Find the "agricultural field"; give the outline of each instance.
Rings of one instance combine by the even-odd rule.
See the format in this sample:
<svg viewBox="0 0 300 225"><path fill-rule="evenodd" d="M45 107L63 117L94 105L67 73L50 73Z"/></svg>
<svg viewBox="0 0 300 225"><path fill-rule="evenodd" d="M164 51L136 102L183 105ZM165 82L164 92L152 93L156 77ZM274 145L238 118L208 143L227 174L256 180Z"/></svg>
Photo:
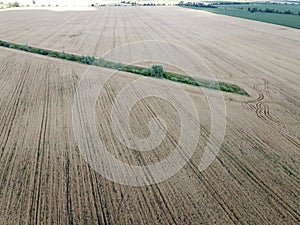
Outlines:
<svg viewBox="0 0 300 225"><path fill-rule="evenodd" d="M186 6L185 7L191 8L199 10L204 10L210 12L231 16L247 19L276 24L290 27L300 29L300 5L288 5L282 4L260 3L251 3L247 4L242 4L216 5L217 8L206 8ZM252 9L257 8L257 10L264 10L268 9L278 11L278 13L270 13L262 12L256 11L258 12L252 12L248 10L248 8ZM285 14L286 11L289 11L293 14Z"/></svg>
<svg viewBox="0 0 300 225"><path fill-rule="evenodd" d="M163 65L166 70L176 73L189 72L192 67L198 68L194 76L198 78L216 78L220 81L237 85L247 92L247 96L196 87L163 79L144 77L130 73L92 66L3 47L0 50L0 225L13 224L300 224L299 176L300 154L300 30L287 27L178 7L119 7L83 8L75 10L28 10L23 9L0 11L0 40L79 55L88 55L140 66ZM194 129L201 128L195 151L182 169L168 179L149 185L134 186L121 184L106 178L87 162L75 137L74 120L74 102L83 100L75 94L82 77L110 78L99 92L96 103L94 124L97 133L111 155L129 165L126 172L134 171L135 167L153 164L165 159L177 146L181 148L181 157L185 158L187 153L180 144L180 137L185 137L188 144L194 142ZM121 141L113 128L112 114L119 95L125 88L129 88L129 94L124 96L122 104L125 110L120 110L114 115L119 119L125 118L131 99L142 96L144 90L154 90L162 98L148 97L137 102L130 112L130 132L142 139L151 136L150 122L168 128L164 136L158 131L153 133L154 138L164 137L159 146L154 145L153 151L134 151ZM221 126L221 119L226 120L226 128L220 150L209 167L202 171L197 168L210 138L217 139L212 128L212 110L218 118L217 128ZM173 105L164 99L173 99L173 95L181 97L182 90L188 94L198 113L196 118L192 113L192 108ZM225 99L226 113L214 108L208 101L218 101L221 96ZM80 127L87 136L93 132L86 126L84 117L79 117ZM187 121L189 126L185 133L181 133L180 119ZM184 49L189 53L180 57L175 52ZM98 144L89 139L85 143L86 147ZM88 116L86 108L79 108L80 114ZM93 83L87 83L86 90L93 89ZM138 146L142 144L133 138L132 144ZM108 173L116 168L112 166L105 168ZM132 179L129 175L125 183ZM145 170L145 177L150 174ZM118 178L121 174L113 174Z"/></svg>

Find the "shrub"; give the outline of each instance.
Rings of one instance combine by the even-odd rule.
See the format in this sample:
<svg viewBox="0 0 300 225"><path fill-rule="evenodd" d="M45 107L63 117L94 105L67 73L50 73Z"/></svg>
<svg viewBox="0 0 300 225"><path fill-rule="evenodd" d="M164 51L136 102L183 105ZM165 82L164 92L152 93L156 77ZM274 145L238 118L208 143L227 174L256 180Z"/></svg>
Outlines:
<svg viewBox="0 0 300 225"><path fill-rule="evenodd" d="M59 58L64 59L66 58L66 55L64 51L61 53L59 53Z"/></svg>
<svg viewBox="0 0 300 225"><path fill-rule="evenodd" d="M8 3L8 6L9 8L14 7L19 7L20 6L18 2L14 2L12 3Z"/></svg>
<svg viewBox="0 0 300 225"><path fill-rule="evenodd" d="M48 56L56 58L59 58L59 54L58 56L57 52L49 51Z"/></svg>
<svg viewBox="0 0 300 225"><path fill-rule="evenodd" d="M95 65L100 66L104 66L105 64L105 60L103 58L99 58L95 61Z"/></svg>
<svg viewBox="0 0 300 225"><path fill-rule="evenodd" d="M150 70L150 74L151 76L156 77L163 78L164 74L164 71L163 66L159 65L153 65Z"/></svg>
<svg viewBox="0 0 300 225"><path fill-rule="evenodd" d="M39 52L39 54L44 55L48 55L49 51L47 50L40 49Z"/></svg>
<svg viewBox="0 0 300 225"><path fill-rule="evenodd" d="M31 51L31 48L26 44L27 45L22 45L18 48L21 50L29 52Z"/></svg>
<svg viewBox="0 0 300 225"><path fill-rule="evenodd" d="M95 57L87 56L82 56L81 58L81 62L85 64L91 65L94 64L96 60Z"/></svg>
<svg viewBox="0 0 300 225"><path fill-rule="evenodd" d="M179 79L175 77L171 77L170 80L177 82L179 81Z"/></svg>
<svg viewBox="0 0 300 225"><path fill-rule="evenodd" d="M142 69L141 72L142 75L149 76L151 75L150 69Z"/></svg>
<svg viewBox="0 0 300 225"><path fill-rule="evenodd" d="M117 70L122 68L123 66L123 64L119 63L115 63L113 67L113 69L117 69Z"/></svg>
<svg viewBox="0 0 300 225"><path fill-rule="evenodd" d="M285 12L284 10L284 14L293 14L290 10L286 10Z"/></svg>
<svg viewBox="0 0 300 225"><path fill-rule="evenodd" d="M78 61L78 57L74 56L76 55L70 54L66 54L66 59L72 61Z"/></svg>

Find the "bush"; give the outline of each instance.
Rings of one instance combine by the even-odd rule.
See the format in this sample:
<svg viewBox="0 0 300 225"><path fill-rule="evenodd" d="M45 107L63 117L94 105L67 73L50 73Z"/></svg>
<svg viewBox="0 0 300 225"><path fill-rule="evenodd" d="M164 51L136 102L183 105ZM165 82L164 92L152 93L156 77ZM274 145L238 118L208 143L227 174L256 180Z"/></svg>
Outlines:
<svg viewBox="0 0 300 225"><path fill-rule="evenodd" d="M31 50L31 48L26 44L27 45L23 45L19 47L19 49L25 51L30 52Z"/></svg>
<svg viewBox="0 0 300 225"><path fill-rule="evenodd" d="M123 64L119 63L115 63L113 67L113 69L119 70L120 69L123 67Z"/></svg>
<svg viewBox="0 0 300 225"><path fill-rule="evenodd" d="M142 75L149 76L151 75L151 73L150 69L142 69L141 72Z"/></svg>
<svg viewBox="0 0 300 225"><path fill-rule="evenodd" d="M8 7L10 8L15 7L19 7L20 6L18 2L14 2L12 3L8 3Z"/></svg>
<svg viewBox="0 0 300 225"><path fill-rule="evenodd" d="M286 10L285 12L284 10L284 14L293 14L290 10Z"/></svg>
<svg viewBox="0 0 300 225"><path fill-rule="evenodd" d="M44 55L48 55L49 53L49 51L47 50L39 49L39 54Z"/></svg>
<svg viewBox="0 0 300 225"><path fill-rule="evenodd" d="M175 77L171 77L170 80L177 82L179 81L179 79Z"/></svg>
<svg viewBox="0 0 300 225"><path fill-rule="evenodd" d="M76 55L70 54L66 54L66 59L72 61L79 61L78 58L79 57L74 56Z"/></svg>
<svg viewBox="0 0 300 225"><path fill-rule="evenodd" d="M163 78L164 74L164 71L163 66L159 65L153 65L150 70L150 75L153 77Z"/></svg>
<svg viewBox="0 0 300 225"><path fill-rule="evenodd" d="M87 56L82 56L81 58L81 62L85 64L91 65L94 64L96 60L95 57Z"/></svg>
<svg viewBox="0 0 300 225"><path fill-rule="evenodd" d="M59 54L58 56L57 52L49 51L48 56L50 57L59 58Z"/></svg>
<svg viewBox="0 0 300 225"><path fill-rule="evenodd" d="M96 65L99 66L104 66L105 64L105 60L102 58L98 58L95 62Z"/></svg>
<svg viewBox="0 0 300 225"><path fill-rule="evenodd" d="M64 59L65 59L66 55L64 51L61 53L59 53L59 58Z"/></svg>
<svg viewBox="0 0 300 225"><path fill-rule="evenodd" d="M253 8L249 11L252 13L254 13L258 11L258 8L256 7L254 8Z"/></svg>

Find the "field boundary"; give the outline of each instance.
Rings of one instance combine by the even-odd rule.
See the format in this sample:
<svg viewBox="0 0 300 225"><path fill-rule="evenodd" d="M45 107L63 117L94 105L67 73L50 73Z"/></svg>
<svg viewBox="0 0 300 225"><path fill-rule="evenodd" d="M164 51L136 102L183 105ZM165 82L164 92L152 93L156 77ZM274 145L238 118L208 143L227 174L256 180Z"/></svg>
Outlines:
<svg viewBox="0 0 300 225"><path fill-rule="evenodd" d="M81 56L74 54L51 50L34 47L27 45L23 45L5 41L0 40L0 46L3 47L19 50L35 54L43 55L48 57L57 58L80 63L83 64L96 66L130 73L157 78L170 80L171 81L205 88L210 89L237 94L245 96L250 96L247 92L238 86L234 84L199 78L197 78L186 75L165 71L163 70L162 66L158 65L154 65L150 68L142 67L141 66L127 65L120 63L106 60L103 58L96 58L93 56ZM156 72L157 68L161 69L159 73Z"/></svg>

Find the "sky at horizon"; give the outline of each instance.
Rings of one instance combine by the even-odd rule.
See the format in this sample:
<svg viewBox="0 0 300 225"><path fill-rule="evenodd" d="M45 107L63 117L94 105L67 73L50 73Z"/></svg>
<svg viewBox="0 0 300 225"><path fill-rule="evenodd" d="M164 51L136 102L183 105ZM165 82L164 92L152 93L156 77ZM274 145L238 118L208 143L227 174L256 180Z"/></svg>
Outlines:
<svg viewBox="0 0 300 225"><path fill-rule="evenodd" d="M89 6L92 4L99 3L97 4L106 3L114 3L123 1L125 0L35 0L36 4L34 5L39 6L43 5L48 6L50 3L53 7L54 5L65 6ZM2 2L6 4L10 2L14 2L16 1L21 5L31 5L32 7L33 3L32 0L0 0L0 2ZM167 2L175 4L176 3L178 3L182 0L136 0L136 2ZM265 0L235 0L233 1L240 2L251 2L251 1L255 2L262 1L267 1ZM211 1L223 1L221 0L201 0L206 2ZM275 3L275 1L279 2L284 0L273 0ZM285 1L289 1L293 2L293 0L287 0ZM229 0L223 0L226 1L231 1ZM184 0L187 1L189 0Z"/></svg>

